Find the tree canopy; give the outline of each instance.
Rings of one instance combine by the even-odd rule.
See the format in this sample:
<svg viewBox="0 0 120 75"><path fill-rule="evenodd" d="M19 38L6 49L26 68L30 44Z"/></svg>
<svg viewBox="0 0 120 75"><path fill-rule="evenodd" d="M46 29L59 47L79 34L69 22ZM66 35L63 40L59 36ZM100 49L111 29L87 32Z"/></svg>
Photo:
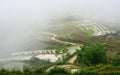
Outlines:
<svg viewBox="0 0 120 75"><path fill-rule="evenodd" d="M106 52L108 49L109 48L108 45L99 43L91 43L93 44L88 44L82 47L81 48L81 49L77 51L78 58L76 59L78 59L78 63L87 65L88 66L92 65L103 64L107 62L107 59Z"/></svg>

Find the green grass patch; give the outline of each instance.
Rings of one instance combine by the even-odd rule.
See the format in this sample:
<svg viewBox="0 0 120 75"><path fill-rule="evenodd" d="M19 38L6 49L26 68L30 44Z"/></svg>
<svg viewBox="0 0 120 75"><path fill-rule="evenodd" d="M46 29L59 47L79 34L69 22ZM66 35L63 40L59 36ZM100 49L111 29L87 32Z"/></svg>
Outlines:
<svg viewBox="0 0 120 75"><path fill-rule="evenodd" d="M94 33L94 31L90 29L87 29L82 31L89 36L92 36Z"/></svg>
<svg viewBox="0 0 120 75"><path fill-rule="evenodd" d="M68 34L64 34L62 33L57 37L62 38L68 40L66 39L71 40L74 39Z"/></svg>
<svg viewBox="0 0 120 75"><path fill-rule="evenodd" d="M96 70L98 72L104 73L109 72L120 72L120 66L106 66L101 68Z"/></svg>

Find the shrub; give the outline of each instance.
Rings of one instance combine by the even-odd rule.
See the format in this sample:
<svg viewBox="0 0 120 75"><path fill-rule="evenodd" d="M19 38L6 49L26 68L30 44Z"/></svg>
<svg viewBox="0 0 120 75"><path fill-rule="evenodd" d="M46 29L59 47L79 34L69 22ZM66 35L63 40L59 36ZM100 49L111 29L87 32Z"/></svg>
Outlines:
<svg viewBox="0 0 120 75"><path fill-rule="evenodd" d="M93 65L104 64L108 61L107 60L106 52L108 48L109 47L104 44L96 43L92 43L94 44L89 44L82 47L80 48L82 49L77 51L78 58L76 59L78 59L78 63L80 64L84 64L88 66Z"/></svg>
<svg viewBox="0 0 120 75"><path fill-rule="evenodd" d="M63 68L60 68L56 67L54 68L50 71L48 75L70 75L70 72L69 72Z"/></svg>
<svg viewBox="0 0 120 75"><path fill-rule="evenodd" d="M115 54L117 55L113 56L111 63L112 65L116 66L120 66L120 54Z"/></svg>

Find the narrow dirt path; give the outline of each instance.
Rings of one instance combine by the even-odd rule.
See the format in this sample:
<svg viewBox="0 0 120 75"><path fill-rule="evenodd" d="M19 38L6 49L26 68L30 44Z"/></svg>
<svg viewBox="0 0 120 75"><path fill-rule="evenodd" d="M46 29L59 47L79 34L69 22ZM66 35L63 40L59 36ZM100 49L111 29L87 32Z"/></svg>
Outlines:
<svg viewBox="0 0 120 75"><path fill-rule="evenodd" d="M52 36L50 39L57 42L66 44L77 45L82 46L82 44L81 44L70 42L57 39L55 38L59 35L53 33L45 32L42 33L45 34Z"/></svg>
<svg viewBox="0 0 120 75"><path fill-rule="evenodd" d="M72 57L68 62L72 64L74 63L77 58L77 55L76 55Z"/></svg>

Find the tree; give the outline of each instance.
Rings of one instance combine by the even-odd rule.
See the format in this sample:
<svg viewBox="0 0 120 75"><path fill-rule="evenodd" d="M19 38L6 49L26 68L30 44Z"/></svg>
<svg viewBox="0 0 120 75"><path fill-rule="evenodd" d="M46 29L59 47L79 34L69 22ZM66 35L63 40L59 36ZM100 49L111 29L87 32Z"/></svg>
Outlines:
<svg viewBox="0 0 120 75"><path fill-rule="evenodd" d="M49 75L70 75L70 72L64 69L65 68L56 67L52 69L51 70L48 74Z"/></svg>
<svg viewBox="0 0 120 75"><path fill-rule="evenodd" d="M112 65L116 66L120 66L120 54L115 54L117 55L113 56L112 60L111 64L112 62Z"/></svg>
<svg viewBox="0 0 120 75"><path fill-rule="evenodd" d="M108 46L104 44L96 43L92 43L94 44L88 44L80 48L82 49L77 51L78 58L76 59L78 59L78 63L87 65L88 66L92 65L103 64L107 62L107 59L106 52L108 48Z"/></svg>

